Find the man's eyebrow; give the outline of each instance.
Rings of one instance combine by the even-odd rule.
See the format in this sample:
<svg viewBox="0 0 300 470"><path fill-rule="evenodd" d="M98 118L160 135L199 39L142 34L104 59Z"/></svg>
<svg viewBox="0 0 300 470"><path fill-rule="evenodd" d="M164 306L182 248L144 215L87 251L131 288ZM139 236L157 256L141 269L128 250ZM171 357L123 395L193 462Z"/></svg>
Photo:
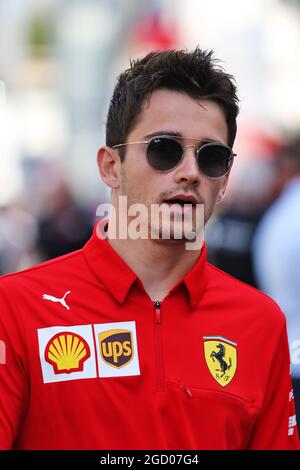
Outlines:
<svg viewBox="0 0 300 470"><path fill-rule="evenodd" d="M143 136L143 139L147 140L153 138L151 137L163 136L161 135L172 136L177 137L183 139L183 138L190 139L197 141L201 144L202 143L218 143L219 141L215 139L209 138L204 138L200 139L183 136L182 132L167 130L158 130Z"/></svg>
<svg viewBox="0 0 300 470"><path fill-rule="evenodd" d="M166 130L157 130L159 131L155 131L144 136L145 139L149 139L153 137L165 135L168 136L172 136L179 137L183 138L183 136L180 132L176 131Z"/></svg>

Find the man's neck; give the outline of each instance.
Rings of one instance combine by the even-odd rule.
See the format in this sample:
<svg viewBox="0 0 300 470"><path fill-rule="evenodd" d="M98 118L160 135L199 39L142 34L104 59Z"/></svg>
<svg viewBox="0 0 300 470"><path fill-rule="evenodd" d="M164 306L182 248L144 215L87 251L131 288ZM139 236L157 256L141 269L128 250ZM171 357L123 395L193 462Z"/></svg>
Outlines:
<svg viewBox="0 0 300 470"><path fill-rule="evenodd" d="M140 279L143 284L145 290L153 301L161 301L176 284L190 271L197 261L200 254L200 250L186 250L185 245L185 241L178 241L142 239L135 240L129 239L107 239L112 247L118 254L136 274Z"/></svg>

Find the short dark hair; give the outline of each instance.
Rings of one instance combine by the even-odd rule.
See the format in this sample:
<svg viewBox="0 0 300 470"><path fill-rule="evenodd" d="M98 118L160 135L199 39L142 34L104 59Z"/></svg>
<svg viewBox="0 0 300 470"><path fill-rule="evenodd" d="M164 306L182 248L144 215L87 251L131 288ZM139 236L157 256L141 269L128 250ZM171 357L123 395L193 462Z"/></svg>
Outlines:
<svg viewBox="0 0 300 470"><path fill-rule="evenodd" d="M121 143L125 143L128 135L136 123L145 99L148 99L155 90L164 89L183 92L195 99L209 99L218 103L224 112L228 130L228 145L232 147L235 139L237 127L236 118L239 110L234 77L224 72L221 66L217 65L217 60L213 58L213 51L205 51L197 47L193 51L179 50L154 51L142 58L130 61L130 68L124 71L119 77L110 102L106 126L106 144L111 147ZM124 158L125 153L121 152L119 157Z"/></svg>

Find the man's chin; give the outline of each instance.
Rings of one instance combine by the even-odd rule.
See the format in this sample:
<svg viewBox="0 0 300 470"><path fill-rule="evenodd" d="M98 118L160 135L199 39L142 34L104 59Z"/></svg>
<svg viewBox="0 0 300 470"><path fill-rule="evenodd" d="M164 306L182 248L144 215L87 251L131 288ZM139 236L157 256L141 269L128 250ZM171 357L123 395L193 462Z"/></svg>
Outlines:
<svg viewBox="0 0 300 470"><path fill-rule="evenodd" d="M197 236L201 229L201 228L196 229L196 225L186 224L181 223L171 222L169 227L165 227L161 226L150 229L152 239L157 239L165 241L169 241L175 243L179 243L184 242L191 241L195 240Z"/></svg>

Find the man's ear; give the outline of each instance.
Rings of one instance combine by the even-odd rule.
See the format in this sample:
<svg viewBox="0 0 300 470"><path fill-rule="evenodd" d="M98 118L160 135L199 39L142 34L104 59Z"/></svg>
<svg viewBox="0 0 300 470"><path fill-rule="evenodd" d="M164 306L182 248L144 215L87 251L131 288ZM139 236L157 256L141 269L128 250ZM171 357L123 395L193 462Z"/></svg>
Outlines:
<svg viewBox="0 0 300 470"><path fill-rule="evenodd" d="M98 151L97 158L97 162L99 173L104 183L108 185L112 189L117 189L119 186L120 172L121 164L119 155L117 151L107 146L102 146Z"/></svg>

